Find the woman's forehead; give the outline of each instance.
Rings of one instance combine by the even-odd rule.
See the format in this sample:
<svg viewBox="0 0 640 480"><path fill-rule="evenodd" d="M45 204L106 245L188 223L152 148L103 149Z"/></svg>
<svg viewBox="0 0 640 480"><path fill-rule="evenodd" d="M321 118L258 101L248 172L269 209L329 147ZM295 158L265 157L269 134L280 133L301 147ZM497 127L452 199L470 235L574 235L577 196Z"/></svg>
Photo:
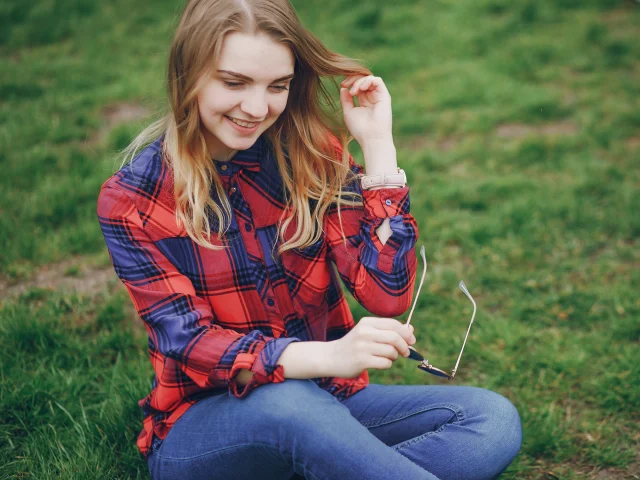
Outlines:
<svg viewBox="0 0 640 480"><path fill-rule="evenodd" d="M294 70L294 56L288 46L275 42L265 34L252 35L236 32L227 35L224 40L219 59L215 71L233 72L239 74L238 78L244 77L246 81L270 82L292 74Z"/></svg>

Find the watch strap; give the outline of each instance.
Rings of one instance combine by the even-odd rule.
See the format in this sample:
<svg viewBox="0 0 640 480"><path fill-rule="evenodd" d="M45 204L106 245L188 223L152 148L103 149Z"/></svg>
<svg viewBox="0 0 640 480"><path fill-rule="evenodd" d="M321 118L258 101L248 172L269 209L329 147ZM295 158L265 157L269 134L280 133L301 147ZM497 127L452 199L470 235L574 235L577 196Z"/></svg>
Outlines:
<svg viewBox="0 0 640 480"><path fill-rule="evenodd" d="M406 186L406 174L401 168L397 168L397 173L389 174L361 175L360 179L362 190L368 190L377 187L402 187Z"/></svg>

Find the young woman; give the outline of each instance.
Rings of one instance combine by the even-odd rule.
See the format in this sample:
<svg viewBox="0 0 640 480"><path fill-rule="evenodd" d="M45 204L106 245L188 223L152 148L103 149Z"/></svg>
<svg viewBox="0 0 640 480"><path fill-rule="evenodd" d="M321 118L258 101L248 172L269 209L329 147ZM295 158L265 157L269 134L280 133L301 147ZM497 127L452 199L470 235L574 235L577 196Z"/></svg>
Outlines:
<svg viewBox="0 0 640 480"><path fill-rule="evenodd" d="M185 7L172 44L168 68L169 113L142 132L125 151L125 159L133 159L103 184L96 211L115 271L125 285L149 335L149 351L155 374L151 393L139 402L145 418L137 443L155 479L454 479L493 479L510 464L520 448L521 428L518 413L506 398L485 389L457 386L395 385L370 384L367 369L387 369L416 342L412 329L392 318L408 310L415 281L417 225L409 210L409 188L397 163L391 128L391 98L382 80L356 62L331 51L303 27L287 0L190 0ZM338 276L359 303L375 316L362 318L355 323L339 284ZM362 146L366 169L355 163L347 150L349 132ZM321 80L344 76L340 90L341 112Z"/></svg>

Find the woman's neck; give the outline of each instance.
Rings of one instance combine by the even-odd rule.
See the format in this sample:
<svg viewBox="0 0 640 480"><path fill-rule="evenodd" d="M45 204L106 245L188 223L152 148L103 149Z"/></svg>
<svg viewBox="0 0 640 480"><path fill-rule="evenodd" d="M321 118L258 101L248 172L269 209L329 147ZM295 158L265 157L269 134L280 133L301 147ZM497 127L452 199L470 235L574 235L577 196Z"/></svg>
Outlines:
<svg viewBox="0 0 640 480"><path fill-rule="evenodd" d="M234 156L237 154L238 150L232 150L230 153L223 158L219 158L217 157L222 157L221 155L213 156L212 154L212 157L215 161L224 162L230 161L233 157Z"/></svg>

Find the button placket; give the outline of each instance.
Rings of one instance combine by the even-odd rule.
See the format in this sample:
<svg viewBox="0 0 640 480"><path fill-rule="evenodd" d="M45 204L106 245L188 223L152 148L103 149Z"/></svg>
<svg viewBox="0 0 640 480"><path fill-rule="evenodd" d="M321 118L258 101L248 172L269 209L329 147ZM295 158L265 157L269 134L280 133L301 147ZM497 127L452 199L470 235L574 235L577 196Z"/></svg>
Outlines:
<svg viewBox="0 0 640 480"><path fill-rule="evenodd" d="M284 325L284 324L280 310L275 300L275 293L270 283L267 287L266 296L266 304L265 309L270 319L278 324Z"/></svg>
<svg viewBox="0 0 640 480"><path fill-rule="evenodd" d="M266 255L272 255L269 251L265 251L260 239L260 229L256 228L253 219L253 213L250 206L244 198L235 200L247 205L245 215L247 219L242 229L246 232L242 235L247 252L255 257L262 258L257 262L250 260L254 265L254 268L264 269L266 273L265 286L261 293L264 310L271 324L277 328L285 329L282 313L276 301L276 295L269 270L269 267L266 262ZM232 187L229 191L233 194L238 186L238 179L234 175L230 184ZM245 177L241 170L238 174L242 182Z"/></svg>
<svg viewBox="0 0 640 480"><path fill-rule="evenodd" d="M237 191L237 184L239 172L234 169L231 176L230 183L229 195L234 195Z"/></svg>

